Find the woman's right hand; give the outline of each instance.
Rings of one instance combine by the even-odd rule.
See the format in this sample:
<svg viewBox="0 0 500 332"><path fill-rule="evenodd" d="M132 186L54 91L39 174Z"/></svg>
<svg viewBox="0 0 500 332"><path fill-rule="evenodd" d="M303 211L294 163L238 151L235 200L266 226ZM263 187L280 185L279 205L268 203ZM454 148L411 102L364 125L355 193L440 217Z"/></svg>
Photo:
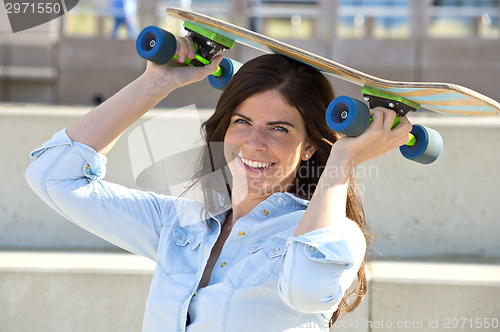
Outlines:
<svg viewBox="0 0 500 332"><path fill-rule="evenodd" d="M144 114L155 106L171 92L177 88L198 81L215 72L222 57L218 56L212 59L212 63L203 67L192 67L185 65L180 65L179 61L173 60L164 66L148 62L145 72L138 78L67 128L66 132L72 140L88 145L101 154L106 154L112 147L118 138L127 128ZM177 53L181 61L187 57L194 58L194 45L190 37L177 38L178 46Z"/></svg>
<svg viewBox="0 0 500 332"><path fill-rule="evenodd" d="M408 119L403 116L399 117L399 124L392 129L397 115L393 110L380 108L370 110L371 116L373 121L362 135L355 137L343 137L334 143L329 159L338 161L342 159L344 163L351 167L383 155L394 149L400 147L409 141L409 134L412 129L412 125Z"/></svg>
<svg viewBox="0 0 500 332"><path fill-rule="evenodd" d="M175 54L178 55L178 60L172 59L167 65L158 65L148 61L145 75L154 78L158 84L163 84L171 88L178 88L195 82L200 81L209 75L217 71L218 66L223 57L219 55L214 57L209 65L201 67L194 67L184 64L185 58L194 59L196 51L192 38L188 36L177 38L177 49Z"/></svg>

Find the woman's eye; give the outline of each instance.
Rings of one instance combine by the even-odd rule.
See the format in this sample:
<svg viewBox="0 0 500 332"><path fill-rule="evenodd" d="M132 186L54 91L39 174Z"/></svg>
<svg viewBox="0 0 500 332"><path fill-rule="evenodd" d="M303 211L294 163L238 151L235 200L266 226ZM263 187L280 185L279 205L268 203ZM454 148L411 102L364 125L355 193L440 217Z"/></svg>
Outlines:
<svg viewBox="0 0 500 332"><path fill-rule="evenodd" d="M287 133L289 132L288 129L282 126L275 126L274 129L281 132Z"/></svg>
<svg viewBox="0 0 500 332"><path fill-rule="evenodd" d="M238 118L240 119L237 119L233 122L238 123L244 123L242 124L248 123L248 121L244 119Z"/></svg>

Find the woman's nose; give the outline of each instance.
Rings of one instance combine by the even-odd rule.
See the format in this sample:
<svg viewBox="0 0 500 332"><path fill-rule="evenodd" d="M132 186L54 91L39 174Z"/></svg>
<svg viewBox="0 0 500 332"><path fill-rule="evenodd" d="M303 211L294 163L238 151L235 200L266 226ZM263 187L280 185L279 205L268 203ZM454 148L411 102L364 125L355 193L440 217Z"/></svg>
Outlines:
<svg viewBox="0 0 500 332"><path fill-rule="evenodd" d="M246 147L251 148L258 151L263 150L267 148L266 136L264 131L259 129L255 129L248 133L248 134L245 140L245 143Z"/></svg>

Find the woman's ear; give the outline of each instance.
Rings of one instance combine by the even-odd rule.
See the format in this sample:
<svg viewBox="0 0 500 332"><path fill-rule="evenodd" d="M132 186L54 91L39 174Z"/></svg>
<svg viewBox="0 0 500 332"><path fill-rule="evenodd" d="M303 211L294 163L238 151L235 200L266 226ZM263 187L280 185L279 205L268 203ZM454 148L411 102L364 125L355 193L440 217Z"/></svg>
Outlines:
<svg viewBox="0 0 500 332"><path fill-rule="evenodd" d="M317 148L316 144L310 140L308 139L307 139L305 144L304 149L302 156L302 160L305 161L311 158L315 152Z"/></svg>

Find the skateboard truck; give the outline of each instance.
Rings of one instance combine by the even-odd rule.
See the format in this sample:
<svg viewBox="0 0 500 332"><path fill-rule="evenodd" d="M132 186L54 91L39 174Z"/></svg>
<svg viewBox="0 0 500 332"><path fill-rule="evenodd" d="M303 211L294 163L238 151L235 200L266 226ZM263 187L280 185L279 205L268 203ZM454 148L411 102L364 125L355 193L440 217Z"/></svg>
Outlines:
<svg viewBox="0 0 500 332"><path fill-rule="evenodd" d="M326 112L326 120L329 127L333 130L347 136L354 137L361 135L368 127L372 121L369 108L366 104L361 101L345 96L339 96L332 101L329 105ZM400 147L400 151L405 158L424 164L429 164L435 161L441 153L443 145L443 140L439 133L433 129L424 127L420 125L413 125L412 131L410 132L407 143ZM409 111L416 111L421 106L402 97L393 95L373 87L365 86L362 91L366 101L369 103L370 108L378 107L382 107L394 110L397 114L395 121L392 128L396 127L399 123L399 118L406 115Z"/></svg>
<svg viewBox="0 0 500 332"><path fill-rule="evenodd" d="M206 60L211 61L214 56L219 52L223 52L230 49L234 46L235 41L222 36L213 32L200 27L195 25L188 22L184 22L184 28L188 33L188 34L193 40L197 46L197 51L200 56ZM202 66L206 64L201 62L197 59L193 59L191 63L194 66Z"/></svg>
<svg viewBox="0 0 500 332"><path fill-rule="evenodd" d="M400 96L394 95L390 93L365 85L362 90L362 92L365 101L369 103L370 110L376 107L381 107L394 110L399 116L406 116L408 112L412 111L413 112L419 109L420 105L405 98Z"/></svg>
<svg viewBox="0 0 500 332"><path fill-rule="evenodd" d="M197 49L197 53L195 59L191 60L189 65L194 66L203 66L209 64L213 57L219 52L224 52L234 47L235 41L209 30L203 28L199 26L186 21L183 25L188 34L193 40ZM242 64L234 60L224 57L220 63L217 71L208 77L209 82L212 87L219 89L224 89L234 75L242 65Z"/></svg>

